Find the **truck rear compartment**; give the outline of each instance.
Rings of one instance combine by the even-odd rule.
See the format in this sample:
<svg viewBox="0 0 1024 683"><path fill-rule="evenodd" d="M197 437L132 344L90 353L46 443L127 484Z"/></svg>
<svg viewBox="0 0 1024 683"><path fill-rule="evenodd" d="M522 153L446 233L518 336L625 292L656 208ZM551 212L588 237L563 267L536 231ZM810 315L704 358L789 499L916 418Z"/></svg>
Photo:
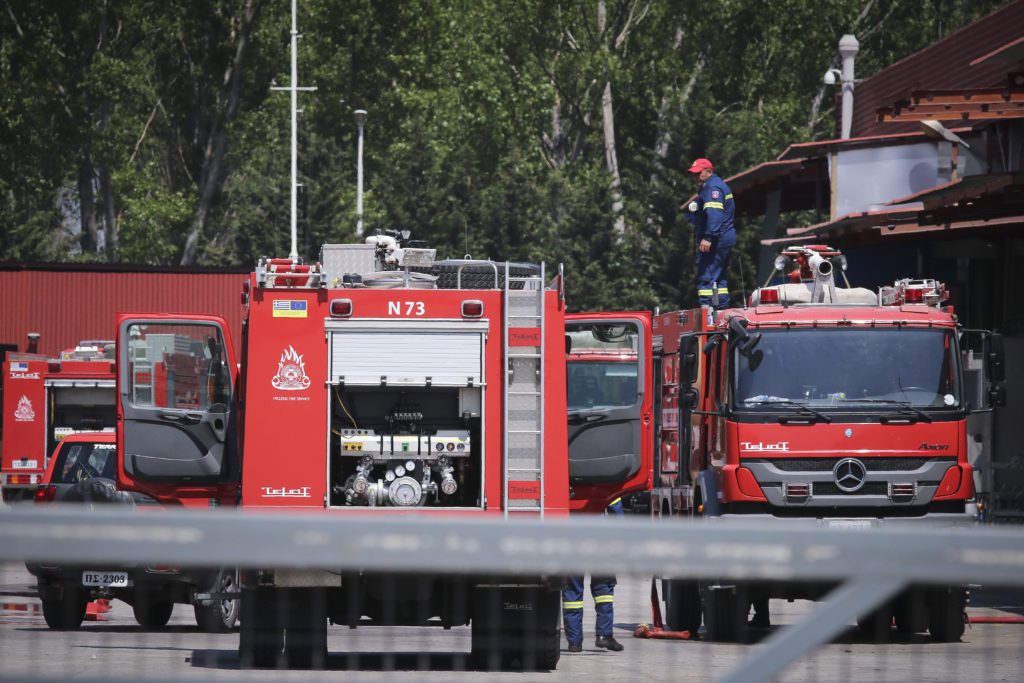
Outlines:
<svg viewBox="0 0 1024 683"><path fill-rule="evenodd" d="M358 387L348 388L335 384L330 386L328 505L332 507L365 506L483 508L483 438L481 420L483 389L479 387Z"/></svg>

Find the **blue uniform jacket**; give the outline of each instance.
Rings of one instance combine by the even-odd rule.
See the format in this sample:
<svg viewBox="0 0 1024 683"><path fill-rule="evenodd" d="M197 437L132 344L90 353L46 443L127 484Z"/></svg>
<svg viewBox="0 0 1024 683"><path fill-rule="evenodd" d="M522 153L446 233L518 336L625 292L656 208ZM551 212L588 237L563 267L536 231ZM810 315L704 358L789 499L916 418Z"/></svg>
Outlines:
<svg viewBox="0 0 1024 683"><path fill-rule="evenodd" d="M707 239L713 243L713 247L733 247L736 243L734 223L735 205L731 191L721 178L713 174L701 187L697 201L699 207L696 213L687 213L687 218L695 225L698 241Z"/></svg>

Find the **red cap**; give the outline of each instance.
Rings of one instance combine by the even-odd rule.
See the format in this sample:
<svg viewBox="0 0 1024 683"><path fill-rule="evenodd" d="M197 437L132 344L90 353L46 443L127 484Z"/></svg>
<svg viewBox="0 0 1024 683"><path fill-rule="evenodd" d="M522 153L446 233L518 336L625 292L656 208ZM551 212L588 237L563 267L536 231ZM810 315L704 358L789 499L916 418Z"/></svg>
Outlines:
<svg viewBox="0 0 1024 683"><path fill-rule="evenodd" d="M696 159L688 170L691 173L700 173L703 169L712 170L714 168L710 160L703 158Z"/></svg>

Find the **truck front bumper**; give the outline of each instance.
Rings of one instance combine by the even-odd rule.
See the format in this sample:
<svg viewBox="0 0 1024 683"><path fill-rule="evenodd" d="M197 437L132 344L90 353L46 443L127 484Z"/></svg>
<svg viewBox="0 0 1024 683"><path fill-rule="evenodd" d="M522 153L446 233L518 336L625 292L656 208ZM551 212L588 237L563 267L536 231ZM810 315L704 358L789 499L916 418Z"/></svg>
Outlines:
<svg viewBox="0 0 1024 683"><path fill-rule="evenodd" d="M811 516L778 516L767 513L724 513L717 519L728 520L744 520L761 522L771 520L772 524L782 524L805 528L811 526L820 528L854 529L883 527L888 528L898 528L902 527L947 529L972 527L978 524L977 506L971 504L964 513L931 513L916 517L862 517L852 516L848 517L836 516L821 517Z"/></svg>

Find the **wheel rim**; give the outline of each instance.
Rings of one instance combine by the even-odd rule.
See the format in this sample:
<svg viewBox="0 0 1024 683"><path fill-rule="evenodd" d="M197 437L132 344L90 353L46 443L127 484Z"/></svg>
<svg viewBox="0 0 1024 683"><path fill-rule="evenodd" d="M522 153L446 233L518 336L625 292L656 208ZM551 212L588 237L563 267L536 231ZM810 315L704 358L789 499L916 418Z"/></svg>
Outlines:
<svg viewBox="0 0 1024 683"><path fill-rule="evenodd" d="M234 593L238 592L238 586L234 571L225 571L221 575L218 587L218 592L225 593ZM235 619L235 610L237 601L230 598L225 598L220 601L220 611L221 617L226 625L232 626Z"/></svg>

